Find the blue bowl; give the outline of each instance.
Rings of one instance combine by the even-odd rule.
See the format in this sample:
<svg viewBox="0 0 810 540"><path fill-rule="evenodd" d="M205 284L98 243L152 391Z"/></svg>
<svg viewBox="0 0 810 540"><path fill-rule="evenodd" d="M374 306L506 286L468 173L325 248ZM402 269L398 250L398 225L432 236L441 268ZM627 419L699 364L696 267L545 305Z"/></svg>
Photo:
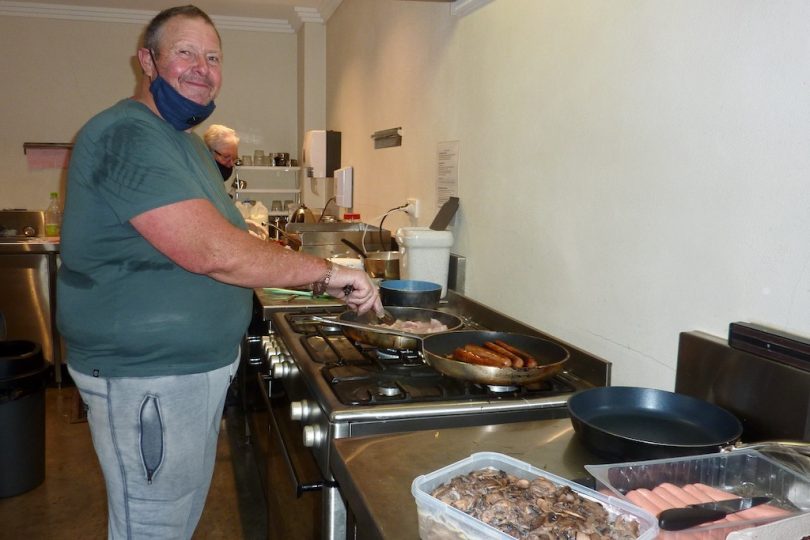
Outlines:
<svg viewBox="0 0 810 540"><path fill-rule="evenodd" d="M383 280L380 285L380 294L383 305L387 306L418 307L430 309L434 309L438 304L441 297L442 285L431 282L414 280Z"/></svg>

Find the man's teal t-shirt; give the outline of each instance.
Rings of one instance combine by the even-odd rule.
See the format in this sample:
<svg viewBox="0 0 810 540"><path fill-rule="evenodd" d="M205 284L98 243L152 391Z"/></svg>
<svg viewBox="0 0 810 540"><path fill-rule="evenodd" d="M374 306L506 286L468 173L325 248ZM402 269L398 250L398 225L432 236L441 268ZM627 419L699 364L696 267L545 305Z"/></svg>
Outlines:
<svg viewBox="0 0 810 540"><path fill-rule="evenodd" d="M67 344L69 366L85 374L107 377L179 375L209 371L233 363L251 315L252 291L184 270L158 251L133 228L128 220L146 211L189 199L207 199L233 224L245 230L246 224L226 193L217 167L199 136L174 129L139 102L127 98L97 115L81 129L75 142L69 167L65 211L61 234L61 259L57 287L57 325Z"/></svg>

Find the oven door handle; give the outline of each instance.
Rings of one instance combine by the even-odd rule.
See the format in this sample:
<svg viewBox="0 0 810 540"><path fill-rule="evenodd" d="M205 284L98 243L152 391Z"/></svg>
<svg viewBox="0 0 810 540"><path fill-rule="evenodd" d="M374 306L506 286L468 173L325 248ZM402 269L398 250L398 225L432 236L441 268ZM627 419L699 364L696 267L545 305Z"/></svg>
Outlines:
<svg viewBox="0 0 810 540"><path fill-rule="evenodd" d="M276 418L276 411L272 406L270 402L269 395L262 394L269 412L270 421L272 426L272 430L275 434L280 446L282 454L286 463L290 478L295 486L297 497L301 497L306 492L318 491L327 488L337 487L339 485L334 481L322 479L307 483L302 483L291 459L289 450L282 434ZM262 377L260 373L259 377Z"/></svg>

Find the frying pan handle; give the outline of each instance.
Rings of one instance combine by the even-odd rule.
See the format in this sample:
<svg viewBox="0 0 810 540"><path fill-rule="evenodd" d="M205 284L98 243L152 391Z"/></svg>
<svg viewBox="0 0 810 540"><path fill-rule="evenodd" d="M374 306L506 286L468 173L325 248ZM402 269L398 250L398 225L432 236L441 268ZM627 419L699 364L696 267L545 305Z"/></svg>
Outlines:
<svg viewBox="0 0 810 540"><path fill-rule="evenodd" d="M810 457L810 445L807 441L789 440L774 440L772 441L764 441L748 443L742 443L730 444L721 448L720 452L729 452L740 449L744 449L782 451L794 451L807 457Z"/></svg>

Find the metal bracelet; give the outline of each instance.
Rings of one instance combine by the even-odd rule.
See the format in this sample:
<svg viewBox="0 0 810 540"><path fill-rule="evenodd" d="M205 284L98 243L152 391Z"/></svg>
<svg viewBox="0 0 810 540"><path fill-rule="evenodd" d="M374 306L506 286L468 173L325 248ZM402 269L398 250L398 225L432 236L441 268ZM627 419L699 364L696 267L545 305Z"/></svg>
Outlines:
<svg viewBox="0 0 810 540"><path fill-rule="evenodd" d="M314 296L318 296L324 294L327 289L333 273L334 269L334 263L328 259L324 259L327 265L327 269L326 273L322 279L316 282L311 285L311 289Z"/></svg>

